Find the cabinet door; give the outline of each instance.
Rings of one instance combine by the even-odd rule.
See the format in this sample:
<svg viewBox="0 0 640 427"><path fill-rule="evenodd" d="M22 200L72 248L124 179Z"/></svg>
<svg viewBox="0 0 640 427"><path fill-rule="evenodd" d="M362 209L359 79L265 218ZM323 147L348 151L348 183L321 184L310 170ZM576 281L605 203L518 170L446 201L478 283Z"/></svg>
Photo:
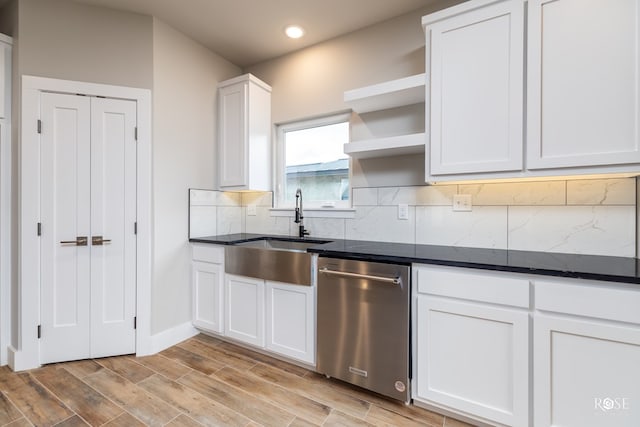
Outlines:
<svg viewBox="0 0 640 427"><path fill-rule="evenodd" d="M248 82L243 82L219 88L219 124L219 164L219 187L243 186L248 184L246 167L247 163L248 126L247 122L248 112Z"/></svg>
<svg viewBox="0 0 640 427"><path fill-rule="evenodd" d="M427 41L427 69L432 79L427 86L427 111L430 146L427 157L427 169L430 175L439 175L488 172L521 171L523 166L523 97L524 29L523 1L513 0L474 10L440 21L426 27Z"/></svg>
<svg viewBox="0 0 640 427"><path fill-rule="evenodd" d="M264 280L226 274L225 279L225 335L243 342L260 347L264 347Z"/></svg>
<svg viewBox="0 0 640 427"><path fill-rule="evenodd" d="M309 286L302 286L266 281L266 315L266 347L271 351L312 364L315 364L315 319L314 288Z"/></svg>
<svg viewBox="0 0 640 427"><path fill-rule="evenodd" d="M219 333L223 333L223 293L224 285L223 281L224 273L222 265L195 261L192 263L193 315L193 324L197 327L212 332Z"/></svg>
<svg viewBox="0 0 640 427"><path fill-rule="evenodd" d="M465 303L431 296L419 295L417 299L417 358L414 362L417 390L416 398L507 425L522 426L528 425L529 385L529 322L528 312L496 308L480 304Z"/></svg>
<svg viewBox="0 0 640 427"><path fill-rule="evenodd" d="M567 426L598 427L602 426L637 427L640 423L640 326L618 326L601 322L541 315L535 315L534 320L534 411L535 426Z"/></svg>
<svg viewBox="0 0 640 427"><path fill-rule="evenodd" d="M528 24L527 168L531 169L640 163L639 115L640 105L638 51L640 47L638 32L639 0L530 0L528 8Z"/></svg>

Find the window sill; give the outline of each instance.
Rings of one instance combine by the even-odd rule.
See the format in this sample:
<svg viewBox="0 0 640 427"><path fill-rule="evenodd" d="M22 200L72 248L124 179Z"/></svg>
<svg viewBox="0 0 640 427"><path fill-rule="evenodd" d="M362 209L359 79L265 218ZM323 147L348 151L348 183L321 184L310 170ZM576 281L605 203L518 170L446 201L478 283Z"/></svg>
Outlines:
<svg viewBox="0 0 640 427"><path fill-rule="evenodd" d="M352 208L304 208L303 213L305 218L332 218L351 219L355 218L355 214L356 210ZM271 208L269 214L273 217L294 217L294 208Z"/></svg>

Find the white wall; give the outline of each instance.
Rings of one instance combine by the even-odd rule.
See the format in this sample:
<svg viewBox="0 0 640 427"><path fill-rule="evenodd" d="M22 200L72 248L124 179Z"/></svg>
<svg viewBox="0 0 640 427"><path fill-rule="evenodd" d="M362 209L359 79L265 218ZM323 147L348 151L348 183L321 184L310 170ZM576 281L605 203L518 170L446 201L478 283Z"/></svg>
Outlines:
<svg viewBox="0 0 640 427"><path fill-rule="evenodd" d="M190 251L188 240L188 188L216 188L215 151L216 86L218 82L242 74L240 69L159 20L153 19L153 141L154 263L152 298L152 333L156 333L191 320Z"/></svg>

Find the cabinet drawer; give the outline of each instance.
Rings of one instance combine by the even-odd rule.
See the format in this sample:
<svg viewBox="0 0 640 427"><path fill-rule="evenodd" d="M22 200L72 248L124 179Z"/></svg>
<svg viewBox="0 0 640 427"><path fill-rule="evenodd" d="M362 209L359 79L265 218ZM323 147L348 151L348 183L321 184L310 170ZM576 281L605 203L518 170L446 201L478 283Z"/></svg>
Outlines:
<svg viewBox="0 0 640 427"><path fill-rule="evenodd" d="M417 293L436 295L525 308L529 308L529 280L525 277L520 277L513 274L452 267L428 266L414 267L414 282L417 286Z"/></svg>
<svg viewBox="0 0 640 427"><path fill-rule="evenodd" d="M557 281L540 280L535 282L535 308L540 310L598 318L608 320L640 324L640 288L634 289L624 285L610 284L605 282L581 283L565 283Z"/></svg>
<svg viewBox="0 0 640 427"><path fill-rule="evenodd" d="M192 244L192 259L195 261L200 261L219 264L224 263L224 247L206 244L202 245Z"/></svg>

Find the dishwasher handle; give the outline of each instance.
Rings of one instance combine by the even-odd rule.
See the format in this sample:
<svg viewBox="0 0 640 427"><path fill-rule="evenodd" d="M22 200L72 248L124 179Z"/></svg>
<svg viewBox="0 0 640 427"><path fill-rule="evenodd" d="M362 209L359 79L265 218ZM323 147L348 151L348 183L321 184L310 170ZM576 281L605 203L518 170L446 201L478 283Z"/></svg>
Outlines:
<svg viewBox="0 0 640 427"><path fill-rule="evenodd" d="M344 271L339 271L331 270L327 267L323 267L318 270L320 274L325 274L337 276L365 279L388 283L399 285L401 281L400 277L389 277L373 275L346 272Z"/></svg>

